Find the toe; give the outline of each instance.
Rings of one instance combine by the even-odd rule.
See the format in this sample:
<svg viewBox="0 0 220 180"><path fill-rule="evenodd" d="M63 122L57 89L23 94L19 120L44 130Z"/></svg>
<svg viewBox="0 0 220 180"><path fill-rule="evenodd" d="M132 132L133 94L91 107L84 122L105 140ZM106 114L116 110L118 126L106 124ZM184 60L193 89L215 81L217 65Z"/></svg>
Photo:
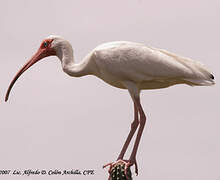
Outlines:
<svg viewBox="0 0 220 180"><path fill-rule="evenodd" d="M134 163L135 167L135 171L137 177L138 174L138 169L137 162Z"/></svg>

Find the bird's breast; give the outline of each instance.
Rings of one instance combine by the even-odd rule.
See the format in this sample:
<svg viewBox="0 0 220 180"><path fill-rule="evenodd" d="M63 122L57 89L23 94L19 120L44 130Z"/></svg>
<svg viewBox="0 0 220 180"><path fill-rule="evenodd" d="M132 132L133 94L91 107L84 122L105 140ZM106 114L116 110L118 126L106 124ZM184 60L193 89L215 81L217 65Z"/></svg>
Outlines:
<svg viewBox="0 0 220 180"><path fill-rule="evenodd" d="M100 70L100 74L97 76L105 82L112 86L123 89L125 89L127 88L123 85L122 80L120 77L117 77L113 75L112 74L105 71Z"/></svg>

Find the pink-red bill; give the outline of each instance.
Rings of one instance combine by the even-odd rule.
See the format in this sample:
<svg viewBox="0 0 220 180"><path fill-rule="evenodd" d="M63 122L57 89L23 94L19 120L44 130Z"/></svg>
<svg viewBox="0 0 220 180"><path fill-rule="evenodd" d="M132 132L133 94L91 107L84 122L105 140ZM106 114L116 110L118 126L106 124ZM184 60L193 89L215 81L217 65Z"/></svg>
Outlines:
<svg viewBox="0 0 220 180"><path fill-rule="evenodd" d="M29 68L34 64L43 58L50 55L46 49L39 48L39 49L35 55L19 70L11 82L9 86L5 97L5 101L7 101L9 97L9 95L13 86L19 77Z"/></svg>

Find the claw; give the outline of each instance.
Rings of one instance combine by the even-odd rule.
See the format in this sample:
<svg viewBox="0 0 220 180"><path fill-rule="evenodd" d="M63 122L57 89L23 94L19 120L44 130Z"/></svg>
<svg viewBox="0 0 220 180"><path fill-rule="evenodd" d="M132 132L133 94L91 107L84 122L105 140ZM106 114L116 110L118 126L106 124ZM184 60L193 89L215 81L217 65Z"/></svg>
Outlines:
<svg viewBox="0 0 220 180"><path fill-rule="evenodd" d="M111 170L113 165L113 161L112 163L109 163L103 166L103 168L107 168L105 167L110 166L109 171L108 169L109 174L111 174Z"/></svg>
<svg viewBox="0 0 220 180"><path fill-rule="evenodd" d="M109 175L109 179L107 180L112 180L116 178L119 179L124 178L122 179L126 178L126 180L132 180L130 168L134 163L129 162L131 161L125 160L120 159L118 160L117 161L113 163L109 163L103 166L104 169L105 167L110 166L109 171L108 169ZM136 173L137 175L137 172Z"/></svg>
<svg viewBox="0 0 220 180"><path fill-rule="evenodd" d="M136 160L134 164L135 166L135 173L137 177L138 175L138 168Z"/></svg>

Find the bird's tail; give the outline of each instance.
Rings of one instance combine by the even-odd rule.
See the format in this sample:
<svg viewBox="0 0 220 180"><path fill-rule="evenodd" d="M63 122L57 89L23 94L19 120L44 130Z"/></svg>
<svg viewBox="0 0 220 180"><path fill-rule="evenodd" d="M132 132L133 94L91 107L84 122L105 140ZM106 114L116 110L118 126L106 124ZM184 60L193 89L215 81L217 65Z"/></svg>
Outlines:
<svg viewBox="0 0 220 180"><path fill-rule="evenodd" d="M210 86L215 84L214 77L213 75L204 65L197 61L193 60L192 59L180 56L177 55L162 49L158 49L158 50L167 55L174 58L177 61L190 70L190 73L186 75L182 78L187 82L187 84L194 86Z"/></svg>
<svg viewBox="0 0 220 180"><path fill-rule="evenodd" d="M191 78L186 78L185 80L189 81L193 84L191 85L202 86L210 86L215 84L214 77L214 76L208 69L204 67L204 65L196 61L191 61L193 62L193 66L191 66L191 69L193 73L193 77Z"/></svg>

